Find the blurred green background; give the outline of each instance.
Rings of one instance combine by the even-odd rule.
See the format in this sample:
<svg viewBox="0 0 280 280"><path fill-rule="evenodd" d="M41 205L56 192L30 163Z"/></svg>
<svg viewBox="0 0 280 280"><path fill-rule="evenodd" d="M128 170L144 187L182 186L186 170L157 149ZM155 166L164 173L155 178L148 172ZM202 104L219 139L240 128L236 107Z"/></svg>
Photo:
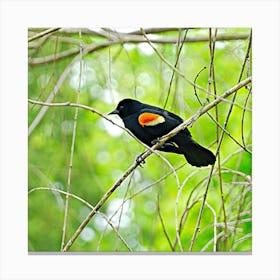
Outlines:
<svg viewBox="0 0 280 280"><path fill-rule="evenodd" d="M145 40L139 29L86 29L66 28L29 40L28 92L30 99L47 102L69 102L87 105L105 114L113 110L121 99L128 97L137 99L143 102L165 108L179 115L186 120L199 110L200 105L195 95L193 86L173 71ZM67 242L90 211L89 207L78 198L83 199L94 207L104 194L134 162L136 157L146 149L123 130L88 110L78 109L76 126L74 120L76 107L45 107L28 103L29 144L28 151L28 246L30 252L57 252L61 251L66 197L61 191L67 191L70 158L74 131L74 145L70 192L78 197L69 197L69 210L66 221L65 242ZM138 167L117 189L84 229L70 249L76 252L181 252L189 252L209 174L211 167L196 168L186 163L184 156L160 152L176 170L178 181L171 169L162 159L155 155L148 157L142 168ZM226 129L235 140L225 134L219 151L220 161L217 161L211 179L199 231L191 251L251 252L252 247L252 197L251 188L252 146L251 99L250 85L238 91ZM159 53L193 83L201 68L208 67L198 75L196 83L207 91L209 82L212 92L215 84L218 96L237 84L249 45L250 28L218 28L214 50L214 79L209 76L211 61L209 42L209 28L178 29L174 28L160 29L146 29L147 35ZM190 129L194 139L216 153L218 139L222 132L206 113L196 121ZM209 112L223 127L232 101L232 96ZM242 79L251 75L251 54L246 61ZM42 28L30 28L27 35L31 38L47 30ZM206 93L197 89L198 96L204 103ZM118 116L111 116L114 123L122 124ZM42 108L48 109L43 115ZM210 96L210 102L215 98ZM85 53L82 57L81 50Z"/></svg>

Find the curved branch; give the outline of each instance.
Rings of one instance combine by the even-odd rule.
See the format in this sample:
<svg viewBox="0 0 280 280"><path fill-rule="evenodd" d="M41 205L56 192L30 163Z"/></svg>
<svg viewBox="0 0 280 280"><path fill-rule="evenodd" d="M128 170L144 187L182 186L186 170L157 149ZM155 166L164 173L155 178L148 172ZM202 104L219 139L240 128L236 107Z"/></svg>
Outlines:
<svg viewBox="0 0 280 280"><path fill-rule="evenodd" d="M42 37L48 34L54 33L55 32L59 30L61 28L52 28L48 29L33 36L29 38L28 37L28 42L30 42L34 40Z"/></svg>
<svg viewBox="0 0 280 280"><path fill-rule="evenodd" d="M57 189L49 187L37 187L30 189L27 194L31 194L33 192L43 190L55 192L57 192L66 196L68 196L75 199L79 201L91 209L94 209L94 207L88 202L82 198L74 194ZM132 251L124 239L120 234L118 231L107 217L106 215L101 212L96 212L103 217L110 226L115 233L123 243L129 251Z"/></svg>

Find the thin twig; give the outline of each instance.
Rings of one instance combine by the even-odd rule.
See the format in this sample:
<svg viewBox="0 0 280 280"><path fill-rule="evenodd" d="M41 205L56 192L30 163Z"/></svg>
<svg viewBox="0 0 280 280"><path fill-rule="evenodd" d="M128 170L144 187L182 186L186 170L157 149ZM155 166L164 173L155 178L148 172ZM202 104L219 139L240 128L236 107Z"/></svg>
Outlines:
<svg viewBox="0 0 280 280"><path fill-rule="evenodd" d="M72 68L72 66L76 63L79 58L79 56L76 56L67 66L63 72L60 76L54 88L48 97L46 101L46 103L48 103L52 102L57 93L65 80L70 72ZM48 110L48 106L46 107L42 107L41 109L31 124L28 128L28 136L30 136L33 131L37 126L40 122L44 116L47 110Z"/></svg>
<svg viewBox="0 0 280 280"><path fill-rule="evenodd" d="M206 251L206 249L210 246L213 241L214 243L214 238L210 239L206 245L199 251L202 252ZM216 235L216 243L218 239L219 240L224 234L224 232L218 232L220 233Z"/></svg>
<svg viewBox="0 0 280 280"><path fill-rule="evenodd" d="M61 28L51 28L46 30L42 32L40 32L40 33L33 36L29 38L28 37L28 42L30 42L34 40L42 37L48 34L53 33L59 30Z"/></svg>
<svg viewBox="0 0 280 280"><path fill-rule="evenodd" d="M173 175L173 171L172 171L168 173L163 176L157 180L145 186L144 187L137 191L125 200L124 203L127 200L129 200L133 198L146 190L157 184L161 182L171 175L172 173ZM187 164L185 163L184 163L179 166L180 167L175 168L176 171L180 169Z"/></svg>
<svg viewBox="0 0 280 280"><path fill-rule="evenodd" d="M236 236L236 230L241 218L240 214L242 211L242 209L244 206L246 199L247 192L243 190L246 190L246 188L244 188L240 190L240 194L241 193L239 197L240 197L239 202L237 213L237 217L234 225L234 230L232 236L233 236L232 239L232 248L235 242Z"/></svg>
<svg viewBox="0 0 280 280"><path fill-rule="evenodd" d="M163 218L161 213L160 206L160 195L158 191L157 200L157 211L159 216L160 222L162 226L163 232L166 238L171 249L172 251L173 247L172 249L172 244L169 236L165 226Z"/></svg>
<svg viewBox="0 0 280 280"><path fill-rule="evenodd" d="M250 88L250 89L245 100L244 107L244 109L242 113L241 126L241 133L243 145L246 147L246 145L244 137L244 125L245 113L245 109L247 105L247 103L249 99L249 98L251 95L252 88Z"/></svg>
<svg viewBox="0 0 280 280"><path fill-rule="evenodd" d="M96 114L110 122L114 124L112 120L104 114L103 114L95 109L86 105L74 103L69 102L53 103L48 102L38 101L32 99L28 99L28 101L29 103L43 106L50 107L76 107L84 109ZM121 127L120 125L119 127Z"/></svg>
<svg viewBox="0 0 280 280"><path fill-rule="evenodd" d="M73 159L75 143L77 126L77 122L79 109L77 106L75 109L74 121L73 126L72 141L70 151L70 156L68 169L67 182L67 193L71 192L70 191L71 185L71 176L73 164ZM65 207L63 225L62 236L61 245L61 249L62 251L65 244L66 231L68 214L69 212L69 197L70 196L66 195ZM82 42L81 31L79 31L80 43L80 67L79 80L77 92L76 103L79 103L79 99L81 91L82 68L82 64L83 50Z"/></svg>
<svg viewBox="0 0 280 280"><path fill-rule="evenodd" d="M192 196L193 193L199 185L203 183L204 180L201 180L197 185L193 186L187 200L186 205L180 220L179 227L176 228L177 232L178 230L178 234L176 234L176 236L175 240L173 244L173 247L174 249L177 244L178 240L178 237L180 237L184 225L189 211L191 207L189 206L190 200ZM188 175L181 185L181 189L177 192L176 202L176 206L179 202L179 199L182 194L182 191L188 181L201 170L199 169L197 169L192 172L192 173ZM178 221L175 222L178 223Z"/></svg>
<svg viewBox="0 0 280 280"><path fill-rule="evenodd" d="M214 219L213 226L213 252L216 252L217 250L217 216L215 211L213 207L206 201L205 204L211 211L213 215Z"/></svg>
<svg viewBox="0 0 280 280"><path fill-rule="evenodd" d="M252 233L249 233L239 239L235 241L234 245L233 246L234 251L236 247L242 242L247 240L248 239L252 238Z"/></svg>
<svg viewBox="0 0 280 280"><path fill-rule="evenodd" d="M177 68L179 60L180 55L188 32L188 29L186 29L185 34L181 43L181 34L179 33L178 47L179 47L178 53L176 59L174 66L176 68ZM172 74L170 81L167 95L163 108L164 108L168 105L167 104L169 97L171 89L171 86L175 75L175 71L173 69Z"/></svg>
<svg viewBox="0 0 280 280"><path fill-rule="evenodd" d="M123 200L125 200L128 194L129 189L131 185L132 180L134 173L135 170L134 170L129 179L129 181L126 187L126 189L124 193ZM118 222L117 228L118 230L120 229L121 221L124 210L124 204L121 204L120 212ZM116 244L115 248L117 248L114 250L118 251L117 244ZM113 217L112 215L111 219Z"/></svg>
<svg viewBox="0 0 280 280"><path fill-rule="evenodd" d="M196 225L195 230L191 239L191 243L190 246L189 251L192 251L194 246L195 241L197 237L197 235L200 230L200 224L202 217L203 212L206 201L207 196L211 180L213 171L214 169L215 164L213 164L209 173L205 190L203 197L202 202L199 213Z"/></svg>
<svg viewBox="0 0 280 280"><path fill-rule="evenodd" d="M230 249L229 239L228 237L227 218L225 206L225 201L223 189L223 182L221 174L221 162L220 153L217 153L217 166L218 172L219 186L221 198L222 210L224 218L225 232L225 241L229 252ZM210 92L210 80L212 84L213 82L214 95L215 100L217 97L217 93L215 75L214 59L215 53L215 45L217 34L217 29L215 29L213 38L212 35L212 30L210 27L209 31L210 35L209 45L210 43L210 54L211 58L210 67L210 78L208 91ZM215 109L216 131L216 139L217 145L219 142L219 117L218 106L216 106Z"/></svg>

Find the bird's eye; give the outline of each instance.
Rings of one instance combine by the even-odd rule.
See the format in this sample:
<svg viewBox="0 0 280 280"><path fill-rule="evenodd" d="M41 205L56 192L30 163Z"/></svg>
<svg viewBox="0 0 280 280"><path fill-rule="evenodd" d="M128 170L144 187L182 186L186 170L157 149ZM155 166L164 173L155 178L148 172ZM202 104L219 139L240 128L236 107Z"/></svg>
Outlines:
<svg viewBox="0 0 280 280"><path fill-rule="evenodd" d="M122 104L119 108L119 110L122 110L124 107Z"/></svg>

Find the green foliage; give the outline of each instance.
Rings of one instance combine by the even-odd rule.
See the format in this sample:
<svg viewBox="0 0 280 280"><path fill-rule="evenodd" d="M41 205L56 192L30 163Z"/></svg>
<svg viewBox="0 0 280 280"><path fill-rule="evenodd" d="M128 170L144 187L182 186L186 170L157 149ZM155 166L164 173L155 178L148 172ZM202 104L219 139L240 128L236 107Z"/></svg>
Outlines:
<svg viewBox="0 0 280 280"><path fill-rule="evenodd" d="M177 73L173 74L172 68L165 63L148 44L127 40L131 34L108 32L97 33L85 32L81 34L62 31L31 42L29 46L29 65L28 86L29 98L33 100L46 101L54 89L59 89L50 103L69 102L87 105L104 114L113 110L118 101L126 97L135 98L163 108L168 98L166 109L176 113L186 120L198 111L201 106L195 96L193 86ZM189 252L196 227L211 167L195 168L185 163L182 155L159 153L168 160L169 164L156 155L149 156L142 168L138 167L117 189L92 219L71 247L70 251L139 252L163 252L180 251ZM252 140L251 100L250 87L238 90L226 128L231 137L225 134L219 152L219 159L216 163L211 179L198 233L191 250L213 252L215 240L217 251L252 251L251 198L252 155L234 142L236 141L250 151ZM29 205L28 221L29 251L61 251L61 245L66 197L61 191L67 191L74 125L75 107L47 107L47 111L29 135L28 151ZM134 162L136 157L146 149L128 134L101 117L87 110L78 109L71 179L70 193L94 206ZM210 85L213 94L215 82L218 96L237 84L249 43L242 35L251 33L247 28L218 29L217 36L232 35L234 40L217 40L215 47L214 64L215 76ZM185 42L179 55L177 69L192 82L203 67L207 67L198 77L196 83L203 88L208 89L210 62L209 40L199 42ZM194 139L216 153L217 147L217 137L221 137L222 131L206 113L198 119L190 129ZM69 197L69 212L67 216L66 243L91 210L86 204L76 198ZM175 39L174 43L153 43L161 54L171 65L175 65L181 43L177 44ZM231 96L209 112L223 128L233 101ZM148 38L162 40L183 38L185 31L174 30L166 32L159 32ZM28 126L32 125L44 107L28 103ZM207 37L210 29L189 29L186 39ZM84 50L93 45L109 44L84 55L81 60L79 52L80 40ZM54 55L53 61L36 63L36 59ZM250 75L251 64L247 61L242 79ZM59 59L61 53L76 50L75 54ZM206 93L197 89L198 97L204 102ZM70 69L60 87L60 81L66 69ZM29 30L31 36L41 30ZM112 117L113 122L120 123L117 117ZM214 96L209 96L210 102L214 100ZM76 62L69 66L76 57Z"/></svg>

